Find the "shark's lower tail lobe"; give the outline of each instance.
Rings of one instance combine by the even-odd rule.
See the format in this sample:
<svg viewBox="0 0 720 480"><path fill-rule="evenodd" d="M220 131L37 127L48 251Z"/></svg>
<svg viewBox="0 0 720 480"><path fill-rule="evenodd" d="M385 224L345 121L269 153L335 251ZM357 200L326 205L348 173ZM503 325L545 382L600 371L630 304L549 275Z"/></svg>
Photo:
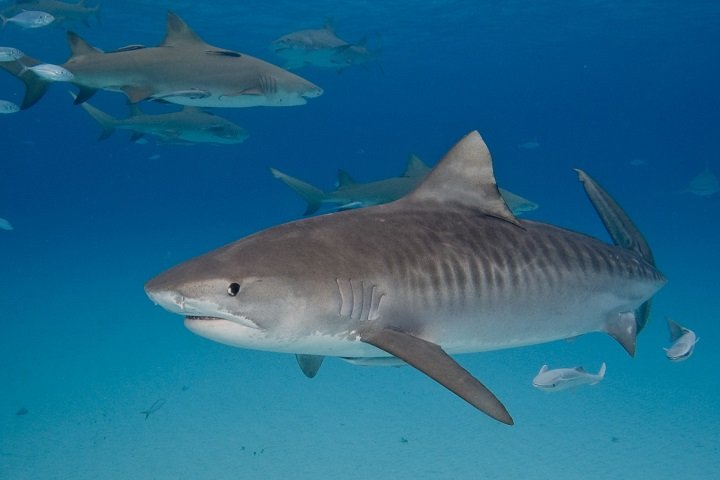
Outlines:
<svg viewBox="0 0 720 480"><path fill-rule="evenodd" d="M41 78L28 68L43 63L31 57L23 56L18 60L10 62L0 62L0 67L21 80L25 84L26 88L25 96L21 105L21 109L27 109L36 103L45 93L51 83Z"/></svg>
<svg viewBox="0 0 720 480"><path fill-rule="evenodd" d="M576 169L578 175L591 202L601 219L615 245L635 252L651 265L656 266L652 252L647 241L622 208L598 183L582 170ZM648 300L639 307L636 313L637 333L642 330L648 322L652 302Z"/></svg>

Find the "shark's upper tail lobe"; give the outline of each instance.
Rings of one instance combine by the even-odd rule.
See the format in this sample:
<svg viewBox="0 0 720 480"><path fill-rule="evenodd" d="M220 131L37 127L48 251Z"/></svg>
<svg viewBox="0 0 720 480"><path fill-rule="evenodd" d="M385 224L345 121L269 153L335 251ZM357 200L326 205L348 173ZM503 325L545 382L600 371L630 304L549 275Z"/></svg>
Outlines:
<svg viewBox="0 0 720 480"><path fill-rule="evenodd" d="M622 208L598 183L582 170L576 169L578 175L591 202L601 219L615 245L635 252L650 265L655 266L654 256L647 241L642 234ZM641 331L647 323L651 308L651 303L649 299L639 307L636 313L637 333Z"/></svg>
<svg viewBox="0 0 720 480"><path fill-rule="evenodd" d="M25 84L26 88L25 96L21 105L21 109L27 109L36 103L46 92L51 82L46 81L37 75L31 70L27 68L43 63L29 56L23 56L18 60L11 62L0 62L0 67L21 80Z"/></svg>

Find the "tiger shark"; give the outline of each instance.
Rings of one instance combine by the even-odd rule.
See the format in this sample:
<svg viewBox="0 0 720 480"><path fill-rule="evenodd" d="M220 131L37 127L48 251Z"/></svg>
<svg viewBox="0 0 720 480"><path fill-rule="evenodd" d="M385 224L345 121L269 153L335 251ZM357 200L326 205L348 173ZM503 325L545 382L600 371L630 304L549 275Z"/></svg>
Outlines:
<svg viewBox="0 0 720 480"><path fill-rule="evenodd" d="M92 46L72 31L67 34L72 56L61 66L73 74L72 82L80 89L74 103L79 104L89 99L98 90L122 91L131 104L146 100L156 100L197 107L295 106L305 104L308 98L314 98L324 93L321 88L291 72L246 54L209 45L193 32L181 18L172 12L168 12L166 36L156 48L132 45L110 52L104 52ZM25 56L14 62L1 62L0 67L19 77L27 86L22 108L27 108L39 100L50 84L22 68L38 64L38 60Z"/></svg>
<svg viewBox="0 0 720 480"><path fill-rule="evenodd" d="M549 224L516 219L498 192L489 151L479 133L473 131L452 148L417 188L399 200L386 204L302 219L272 227L175 266L145 283L145 291L152 301L172 313L183 315L186 328L199 335L232 346L295 354L305 375L315 376L324 356L335 356L366 365L410 364L488 415L510 425L514 419L496 396L450 355L519 347L573 337L590 332L606 332L618 341L631 356L635 353L636 335L646 324L650 299L667 281L656 268L647 242L620 207L589 175L577 171L586 191L616 245Z"/></svg>
<svg viewBox="0 0 720 480"><path fill-rule="evenodd" d="M414 189L426 176L430 169L422 160L412 153L408 161L407 168L401 176L389 178L367 183L356 183L349 174L342 170L338 170L338 188L329 192L325 192L314 186L271 167L272 175L286 184L308 203L304 215L310 215L314 213L324 204L335 205L340 210L378 205L399 199ZM499 188L501 195L510 208L513 214L517 215L538 209L537 204L509 191Z"/></svg>

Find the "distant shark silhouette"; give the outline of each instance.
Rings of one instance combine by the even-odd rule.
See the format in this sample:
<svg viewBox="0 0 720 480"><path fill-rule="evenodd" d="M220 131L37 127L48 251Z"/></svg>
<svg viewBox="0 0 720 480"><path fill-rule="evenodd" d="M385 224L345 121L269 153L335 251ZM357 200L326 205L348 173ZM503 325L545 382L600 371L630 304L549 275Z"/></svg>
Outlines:
<svg viewBox="0 0 720 480"><path fill-rule="evenodd" d="M373 61L377 55L366 48L367 39L365 38L354 44L341 39L335 33L332 22L328 21L323 28L302 30L287 34L273 41L272 46L275 53L286 60L284 68L293 69L308 65L331 68L341 71L351 66L360 65Z"/></svg>
<svg viewBox="0 0 720 480"><path fill-rule="evenodd" d="M688 187L682 190L683 193L690 193L697 196L705 197L709 197L714 195L720 191L720 182L715 174L707 166L705 170L693 178L689 183Z"/></svg>
<svg viewBox="0 0 720 480"><path fill-rule="evenodd" d="M131 140L136 141L148 134L156 137L163 143L195 144L199 143L214 144L238 144L249 138L246 130L230 121L197 108L185 106L181 111L158 114L146 114L136 105L131 105L131 115L123 119L118 119L111 116L86 102L80 105L89 115L101 125L102 129L99 140L107 139L117 128L132 131Z"/></svg>
<svg viewBox="0 0 720 480"><path fill-rule="evenodd" d="M324 204L333 204L340 210L378 205L396 200L407 194L420 184L431 169L415 155L410 155L407 167L402 176L390 178L368 183L356 183L349 174L341 169L338 173L338 188L330 192L324 192L317 187L272 168L271 171L274 177L281 180L290 187L308 203L304 215L310 215L314 213ZM501 195L515 215L535 210L539 208L537 204L506 190L499 188Z"/></svg>
<svg viewBox="0 0 720 480"><path fill-rule="evenodd" d="M75 104L86 102L98 89L123 91L131 104L146 100L159 100L188 106L211 107L291 106L305 104L308 98L317 97L323 93L322 89L308 81L286 70L245 54L209 45L197 36L179 16L168 11L166 37L158 47L132 45L107 53L94 48L76 34L67 32L73 56L61 66L73 74L72 83L80 88ZM26 56L14 62L0 62L0 67L17 76L27 85L22 108L28 108L42 97L50 84L25 68L42 62Z"/></svg>

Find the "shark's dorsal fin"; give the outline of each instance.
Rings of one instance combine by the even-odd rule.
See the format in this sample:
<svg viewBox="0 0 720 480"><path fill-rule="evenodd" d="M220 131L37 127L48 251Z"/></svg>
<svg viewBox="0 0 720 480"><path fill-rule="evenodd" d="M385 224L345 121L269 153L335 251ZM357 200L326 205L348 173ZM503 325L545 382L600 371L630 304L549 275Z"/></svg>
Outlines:
<svg viewBox="0 0 720 480"><path fill-rule="evenodd" d="M71 58L76 56L85 55L93 55L102 54L102 51L92 46L86 41L78 35L72 31L68 31L67 34L68 43L71 50Z"/></svg>
<svg viewBox="0 0 720 480"><path fill-rule="evenodd" d="M409 154L407 166L402 176L407 177L420 177L425 175L431 170L418 156L414 154Z"/></svg>
<svg viewBox="0 0 720 480"><path fill-rule="evenodd" d="M189 27L178 15L171 11L168 11L167 16L166 34L165 37L159 46L166 47L172 47L180 45L198 44L202 45L206 45L204 41L196 34Z"/></svg>
<svg viewBox="0 0 720 480"><path fill-rule="evenodd" d="M355 184L356 183L349 173L344 170L339 169L337 174L338 176L338 187L340 188Z"/></svg>
<svg viewBox="0 0 720 480"><path fill-rule="evenodd" d="M671 341L675 341L687 332L687 330L679 324L668 317L666 318L670 334Z"/></svg>
<svg viewBox="0 0 720 480"><path fill-rule="evenodd" d="M499 192L493 172L492 159L488 148L480 135L477 131L473 131L457 143L428 175L418 187L400 201L415 202L432 202L461 204L481 211L487 215L502 219L519 226L521 226L506 204Z"/></svg>
<svg viewBox="0 0 720 480"><path fill-rule="evenodd" d="M324 24L323 29L327 30L333 33L334 33L334 21L332 17L327 17Z"/></svg>

